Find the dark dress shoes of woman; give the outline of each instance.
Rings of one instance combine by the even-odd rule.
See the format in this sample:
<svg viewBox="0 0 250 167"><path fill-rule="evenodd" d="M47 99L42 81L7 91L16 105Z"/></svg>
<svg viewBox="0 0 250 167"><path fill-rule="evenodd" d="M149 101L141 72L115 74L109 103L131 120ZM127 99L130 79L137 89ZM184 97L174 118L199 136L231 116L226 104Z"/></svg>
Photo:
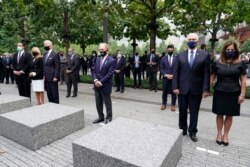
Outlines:
<svg viewBox="0 0 250 167"><path fill-rule="evenodd" d="M222 141L222 143L224 146L228 146L229 144L229 142L226 142Z"/></svg>
<svg viewBox="0 0 250 167"><path fill-rule="evenodd" d="M220 141L216 140L216 143L219 145L223 144L223 141Z"/></svg>

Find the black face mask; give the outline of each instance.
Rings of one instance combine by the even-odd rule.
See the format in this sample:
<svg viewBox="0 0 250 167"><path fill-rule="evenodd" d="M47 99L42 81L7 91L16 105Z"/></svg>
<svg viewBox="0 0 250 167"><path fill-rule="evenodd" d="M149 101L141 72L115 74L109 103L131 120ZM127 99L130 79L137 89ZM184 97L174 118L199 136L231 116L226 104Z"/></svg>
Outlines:
<svg viewBox="0 0 250 167"><path fill-rule="evenodd" d="M156 53L154 52L156 51L151 51L152 54Z"/></svg>
<svg viewBox="0 0 250 167"><path fill-rule="evenodd" d="M106 56L107 52L105 51L101 52L100 53L101 58L102 57Z"/></svg>
<svg viewBox="0 0 250 167"><path fill-rule="evenodd" d="M168 55L172 56L173 54L173 52L168 52Z"/></svg>
<svg viewBox="0 0 250 167"><path fill-rule="evenodd" d="M37 56L38 54L38 52L32 52L33 57L34 56Z"/></svg>
<svg viewBox="0 0 250 167"><path fill-rule="evenodd" d="M44 50L47 51L51 50L50 49L50 47L48 46L44 46Z"/></svg>

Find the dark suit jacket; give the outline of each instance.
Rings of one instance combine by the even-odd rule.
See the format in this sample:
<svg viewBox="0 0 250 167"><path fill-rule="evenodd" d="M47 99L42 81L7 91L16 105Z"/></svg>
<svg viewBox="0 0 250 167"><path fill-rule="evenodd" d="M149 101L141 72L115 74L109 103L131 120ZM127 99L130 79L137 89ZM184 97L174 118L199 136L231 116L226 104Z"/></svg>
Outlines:
<svg viewBox="0 0 250 167"><path fill-rule="evenodd" d="M116 66L115 70L121 70L119 71L124 72L124 70L126 66L126 61L124 57L122 56L118 64L118 61L117 63L118 57L116 60L117 64L116 62Z"/></svg>
<svg viewBox="0 0 250 167"><path fill-rule="evenodd" d="M43 61L44 67L44 73L45 81L53 82L53 78L57 78L58 82L60 79L59 75L60 73L60 59L58 54L52 50L46 62L46 51L43 56L44 57Z"/></svg>
<svg viewBox="0 0 250 167"><path fill-rule="evenodd" d="M135 69L135 64L136 66L135 59L135 55L131 58L130 62L131 60L130 64L131 62L132 71L136 70ZM144 59L140 56L139 57L139 68L142 69L142 67L145 62L142 62L146 60L142 60Z"/></svg>
<svg viewBox="0 0 250 167"><path fill-rule="evenodd" d="M13 59L10 57L6 58L8 57L4 57L3 59L3 63L5 67L8 66L9 66L9 69L11 65L12 67ZM10 61L7 61L8 60Z"/></svg>
<svg viewBox="0 0 250 167"><path fill-rule="evenodd" d="M70 73L69 74L77 75L78 76L80 64L80 59L75 53L72 60L71 57L68 57L67 65L67 69L73 71Z"/></svg>
<svg viewBox="0 0 250 167"><path fill-rule="evenodd" d="M103 85L99 88L95 87L95 89L101 89L105 95L110 95L112 90L112 79L114 71L116 66L116 62L115 59L110 56L108 56L103 64L101 69L100 70L101 57L97 57L95 65L95 69L94 67L92 75L93 80L98 79Z"/></svg>
<svg viewBox="0 0 250 167"><path fill-rule="evenodd" d="M197 50L195 58L193 64L193 65L190 69L188 58L188 51L183 52L178 55L177 57L177 61L174 67L173 75L172 87L174 91L174 89L178 89L180 90L180 94L182 94L186 95L189 91L193 94L196 95L201 95L204 91L209 92L210 78L210 70L209 57L208 53L200 50Z"/></svg>
<svg viewBox="0 0 250 167"><path fill-rule="evenodd" d="M43 79L43 59L44 58L40 57L36 59L33 59L31 62L30 68L30 72L35 72L36 74L36 76L30 78L33 80L38 80Z"/></svg>
<svg viewBox="0 0 250 167"><path fill-rule="evenodd" d="M159 62L160 64L159 56L158 55L154 55L153 59L152 57L152 62L157 63L155 65L151 65L151 66L147 64L148 62L149 64L150 60L151 54L150 54L146 57L146 61L144 62L146 62L147 66L147 71L150 72L157 72L159 68Z"/></svg>
<svg viewBox="0 0 250 167"><path fill-rule="evenodd" d="M18 61L18 53L15 53L13 57L13 70L16 71L23 71L25 74L26 75L28 76L29 74L30 63L32 58L31 54L25 51L24 51L19 61L19 64Z"/></svg>
<svg viewBox="0 0 250 167"><path fill-rule="evenodd" d="M163 76L166 74L171 74L172 76L174 68L174 67L177 61L177 55L175 54L171 56L173 56L172 63L171 67L168 60L168 55L167 55L162 58L161 57L160 67L160 71ZM164 77L162 77L165 79L168 79Z"/></svg>

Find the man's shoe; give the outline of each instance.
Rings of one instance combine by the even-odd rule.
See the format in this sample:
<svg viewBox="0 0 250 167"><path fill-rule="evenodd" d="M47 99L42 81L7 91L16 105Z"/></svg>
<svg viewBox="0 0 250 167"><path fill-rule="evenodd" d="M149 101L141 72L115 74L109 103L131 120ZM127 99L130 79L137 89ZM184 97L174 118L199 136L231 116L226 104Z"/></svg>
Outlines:
<svg viewBox="0 0 250 167"><path fill-rule="evenodd" d="M172 104L171 108L171 112L172 110L173 112L176 111L175 105L174 107Z"/></svg>
<svg viewBox="0 0 250 167"><path fill-rule="evenodd" d="M196 136L197 135L192 134L191 136L190 134L190 137L193 142L197 142L198 140Z"/></svg>
<svg viewBox="0 0 250 167"><path fill-rule="evenodd" d="M117 90L114 92L119 92L121 90Z"/></svg>
<svg viewBox="0 0 250 167"><path fill-rule="evenodd" d="M155 89L155 92L157 92L157 89Z"/></svg>
<svg viewBox="0 0 250 167"><path fill-rule="evenodd" d="M107 124L111 122L113 120L111 119L106 119L105 124Z"/></svg>
<svg viewBox="0 0 250 167"><path fill-rule="evenodd" d="M66 98L69 98L70 96L71 95L66 95Z"/></svg>
<svg viewBox="0 0 250 167"><path fill-rule="evenodd" d="M161 108L161 110L165 110L167 108L166 105L162 105Z"/></svg>
<svg viewBox="0 0 250 167"><path fill-rule="evenodd" d="M77 97L77 95L73 95L72 98Z"/></svg>
<svg viewBox="0 0 250 167"><path fill-rule="evenodd" d="M104 118L99 118L94 121L92 122L95 124L99 123L104 121Z"/></svg>
<svg viewBox="0 0 250 167"><path fill-rule="evenodd" d="M123 91L120 91L120 93L124 93L124 89Z"/></svg>
<svg viewBox="0 0 250 167"><path fill-rule="evenodd" d="M186 136L187 134L187 130L183 130L183 136Z"/></svg>

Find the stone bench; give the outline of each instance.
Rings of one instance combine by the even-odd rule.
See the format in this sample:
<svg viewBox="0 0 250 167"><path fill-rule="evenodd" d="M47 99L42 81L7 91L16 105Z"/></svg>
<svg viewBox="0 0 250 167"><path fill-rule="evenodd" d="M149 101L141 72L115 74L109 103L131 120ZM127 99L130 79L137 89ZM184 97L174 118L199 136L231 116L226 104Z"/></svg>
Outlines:
<svg viewBox="0 0 250 167"><path fill-rule="evenodd" d="M74 167L91 167L95 166L110 167L121 167L125 166L134 167L176 167L182 153L182 132L178 129L171 128L159 125L141 122L139 121L122 118L117 118L116 120L78 139L73 142L73 153Z"/></svg>
<svg viewBox="0 0 250 167"><path fill-rule="evenodd" d="M4 95L0 95L0 115L4 113L5 113L21 109L26 108L31 106L30 99L22 96L6 94L2 94Z"/></svg>
<svg viewBox="0 0 250 167"><path fill-rule="evenodd" d="M63 105L51 103L46 104L32 107L16 111L3 114L0 117L0 123L1 135L14 141L34 151L74 132L83 128L84 128L84 111L80 109Z"/></svg>

